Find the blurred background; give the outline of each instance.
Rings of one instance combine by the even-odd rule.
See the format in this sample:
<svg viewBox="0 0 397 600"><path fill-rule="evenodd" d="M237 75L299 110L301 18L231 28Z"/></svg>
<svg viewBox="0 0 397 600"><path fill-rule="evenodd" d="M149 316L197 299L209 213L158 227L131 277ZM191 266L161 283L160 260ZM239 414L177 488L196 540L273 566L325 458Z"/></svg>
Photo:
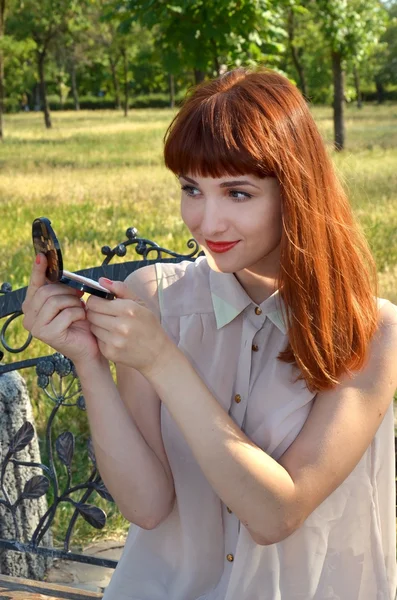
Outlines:
<svg viewBox="0 0 397 600"><path fill-rule="evenodd" d="M186 243L190 236L179 214L179 187L174 176L165 170L162 160L162 140L167 127L190 87L234 67L261 64L283 73L295 83L307 100L340 177L348 192L355 215L369 242L377 264L381 296L397 304L397 2L373 0L175 0L0 0L0 209L2 232L0 239L0 283L10 282L14 289L28 284L34 257L30 226L35 217L50 217L62 247L65 269L73 271L102 263L101 247L122 242L128 227L135 226L140 235L174 251L188 254ZM47 413L34 382L35 374L27 374L39 435L43 435ZM58 425L58 431L73 427L78 449L88 433L86 423L79 413ZM105 533L124 535L128 525L114 509ZM93 539L93 530L83 522L77 526L75 539L83 545ZM8 341L16 346L26 340L26 333L16 321ZM55 537L61 539L68 524L67 506L57 521ZM49 351L36 340L28 349L33 357ZM127 259L139 258L130 247ZM83 468L77 456L76 472Z"/></svg>

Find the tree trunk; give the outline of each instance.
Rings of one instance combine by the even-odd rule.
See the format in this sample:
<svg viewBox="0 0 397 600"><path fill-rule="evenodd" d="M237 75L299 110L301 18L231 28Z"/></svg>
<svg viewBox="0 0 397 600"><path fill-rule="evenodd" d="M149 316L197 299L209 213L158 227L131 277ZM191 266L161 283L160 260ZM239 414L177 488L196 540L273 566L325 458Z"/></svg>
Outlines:
<svg viewBox="0 0 397 600"><path fill-rule="evenodd" d="M384 101L384 87L382 82L377 78L375 78L375 82L377 95L377 102L378 104L382 104Z"/></svg>
<svg viewBox="0 0 397 600"><path fill-rule="evenodd" d="M356 65L355 63L353 67L354 81L356 92L357 108L361 109L362 107L362 97L360 83L360 78L358 70Z"/></svg>
<svg viewBox="0 0 397 600"><path fill-rule="evenodd" d="M123 58L124 78L124 112L124 116L127 117L128 115L129 94L128 81L128 65L127 50L123 48L122 53Z"/></svg>
<svg viewBox="0 0 397 600"><path fill-rule="evenodd" d="M119 111L121 109L120 90L119 82L117 76L116 69L118 60L114 61L111 57L109 57L112 79L114 90L115 99L116 107Z"/></svg>
<svg viewBox="0 0 397 600"><path fill-rule="evenodd" d="M71 62L71 68L70 72L71 82L72 92L74 103L75 110L79 112L80 108L78 92L76 80L76 69L75 64L74 57L72 57Z"/></svg>
<svg viewBox="0 0 397 600"><path fill-rule="evenodd" d="M205 76L205 72L201 70L197 69L194 69L194 74L195 84L197 85L204 81Z"/></svg>
<svg viewBox="0 0 397 600"><path fill-rule="evenodd" d="M343 150L345 141L344 114L344 73L342 67L342 57L340 53L332 51L332 58L333 81L334 89L333 105L334 115L334 146L337 151Z"/></svg>
<svg viewBox="0 0 397 600"><path fill-rule="evenodd" d="M0 46L0 141L3 141L3 125L4 103L4 57L2 48ZM4 35L5 13L5 6L6 0L0 0L0 39L1 41Z"/></svg>
<svg viewBox="0 0 397 600"><path fill-rule="evenodd" d="M37 83L35 83L34 86L33 90L34 100L34 112L35 110L37 112L41 110L40 90L40 85Z"/></svg>
<svg viewBox="0 0 397 600"><path fill-rule="evenodd" d="M173 108L175 107L175 81L174 76L173 74L169 74L169 80L170 100L170 107Z"/></svg>
<svg viewBox="0 0 397 600"><path fill-rule="evenodd" d="M220 67L217 44L214 38L211 38L210 42L212 46L213 49L213 53L214 69L218 78L220 74Z"/></svg>
<svg viewBox="0 0 397 600"><path fill-rule="evenodd" d="M46 87L44 71L45 55L45 51L43 51L38 53L38 66L40 87L41 99L42 107L44 115L44 119L46 128L48 129L52 127L50 111L47 98L46 91Z"/></svg>
<svg viewBox="0 0 397 600"><path fill-rule="evenodd" d="M295 26L294 19L294 14L291 8L288 15L288 34L291 52L293 62L295 67L297 71L300 82L300 88L303 96L308 102L307 84L303 66L301 60L301 55L298 50L294 44L294 30Z"/></svg>
<svg viewBox="0 0 397 600"><path fill-rule="evenodd" d="M60 107L62 110L63 108L63 104L64 104L63 100L62 85L62 81L60 77L58 88L59 95Z"/></svg>

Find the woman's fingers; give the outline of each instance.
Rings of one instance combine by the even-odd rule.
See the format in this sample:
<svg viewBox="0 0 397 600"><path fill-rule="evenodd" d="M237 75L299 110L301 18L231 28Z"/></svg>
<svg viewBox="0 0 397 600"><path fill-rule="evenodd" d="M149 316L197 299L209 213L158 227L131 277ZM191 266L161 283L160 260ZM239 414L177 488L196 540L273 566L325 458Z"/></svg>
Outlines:
<svg viewBox="0 0 397 600"><path fill-rule="evenodd" d="M64 284L48 284L50 285L43 286L37 289L35 293L28 302L26 298L21 308L25 314L28 313L32 315L37 315L40 311L43 305L47 302L50 297L63 296L71 298L73 297L80 298L82 293Z"/></svg>
<svg viewBox="0 0 397 600"><path fill-rule="evenodd" d="M40 263L38 264L34 262L28 287L25 299L28 303L33 297L36 294L37 290L46 284L46 276L45 276L47 265L47 260L44 254L41 253L36 256L40 258Z"/></svg>
<svg viewBox="0 0 397 600"><path fill-rule="evenodd" d="M51 290L45 289L39 289L28 306L23 322L23 326L34 334L32 330L34 326L36 331L51 322L59 312L69 307L81 307L81 302L80 297L75 294L73 290L65 292L61 287L51 284L50 288L56 288Z"/></svg>
<svg viewBox="0 0 397 600"><path fill-rule="evenodd" d="M87 319L90 323L90 324L98 326L109 331L114 331L118 327L119 319L116 317L97 313L87 308Z"/></svg>
<svg viewBox="0 0 397 600"><path fill-rule="evenodd" d="M121 299L115 299L110 302L106 300L93 295L91 295L87 301L87 308L93 312L94 312L106 315L112 315L121 314L125 305L125 301Z"/></svg>
<svg viewBox="0 0 397 600"><path fill-rule="evenodd" d="M85 309L81 306L68 307L61 311L48 325L40 327L41 339L45 341L44 337L49 340L58 339L58 343L65 343L70 335L68 330L71 324L77 321L85 320Z"/></svg>
<svg viewBox="0 0 397 600"><path fill-rule="evenodd" d="M114 334L110 331L103 328L99 326L93 325L91 322L90 326L90 330L96 337L99 340L104 344L109 344L114 343L115 339L114 338Z"/></svg>

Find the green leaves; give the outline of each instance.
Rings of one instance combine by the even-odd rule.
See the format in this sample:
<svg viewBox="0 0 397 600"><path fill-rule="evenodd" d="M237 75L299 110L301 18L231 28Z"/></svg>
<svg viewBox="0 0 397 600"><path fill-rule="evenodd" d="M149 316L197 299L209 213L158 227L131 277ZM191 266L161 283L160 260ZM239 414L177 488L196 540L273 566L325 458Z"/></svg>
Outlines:
<svg viewBox="0 0 397 600"><path fill-rule="evenodd" d="M176 13L181 14L183 13L183 8L180 6L171 5L167 5L167 9L171 11Z"/></svg>
<svg viewBox="0 0 397 600"><path fill-rule="evenodd" d="M355 93L353 74L358 68L363 89L368 91L380 82L385 85L397 84L397 3L384 5L378 0L54 0L15 2L7 0L6 36L0 45L4 52L6 103L15 110L24 105L26 96L31 108L39 105L37 89L36 55L46 53L45 74L48 95L63 98L75 90L82 96L106 96L107 107L114 100L118 108L127 91L132 95L170 92L170 74L177 93L181 99L191 84L194 73L197 81L203 76L212 77L236 66L264 64L279 70L306 89L313 102L330 102L332 93L331 51L338 51L342 55L351 98Z"/></svg>
<svg viewBox="0 0 397 600"><path fill-rule="evenodd" d="M365 56L377 43L381 34L385 31L387 19L387 12L378 0L317 0L316 5L325 39L333 51L339 53L346 59L353 58L359 62L363 60Z"/></svg>
<svg viewBox="0 0 397 600"><path fill-rule="evenodd" d="M265 41L268 53L270 48L278 49L283 48L282 43L285 33L282 25L280 9L274 0L205 0L186 0L175 3L159 0L155 3L151 0L124 0L123 4L118 4L118 16L122 18L121 28L129 27L133 20L137 20L145 27L151 29L156 27L156 44L161 52L163 63L170 72L179 72L184 68L195 69L210 73L217 73L223 64L230 66L243 62L260 60L264 58L260 50ZM267 55L267 62L272 59Z"/></svg>

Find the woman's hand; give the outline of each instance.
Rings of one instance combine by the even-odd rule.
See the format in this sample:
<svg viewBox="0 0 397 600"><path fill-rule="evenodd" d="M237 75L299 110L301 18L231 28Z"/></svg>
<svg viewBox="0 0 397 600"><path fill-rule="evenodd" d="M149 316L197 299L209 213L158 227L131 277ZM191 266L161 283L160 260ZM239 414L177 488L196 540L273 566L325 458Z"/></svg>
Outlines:
<svg viewBox="0 0 397 600"><path fill-rule="evenodd" d="M158 319L139 297L134 294L124 282L117 281L113 282L105 278L100 278L99 283L108 289L116 295L116 299L110 301L91 295L87 302L87 318L90 324L91 332L96 336L100 350L106 359L134 368L140 371L143 375L147 375L163 363L172 342L162 327Z"/></svg>
<svg viewBox="0 0 397 600"><path fill-rule="evenodd" d="M76 366L80 363L102 358L95 336L91 333L85 310L84 303L81 299L83 293L64 284L46 283L46 275L47 261L45 254L39 253L40 263L34 263L26 296L22 306L23 317L22 326L36 338L44 342L73 361Z"/></svg>

